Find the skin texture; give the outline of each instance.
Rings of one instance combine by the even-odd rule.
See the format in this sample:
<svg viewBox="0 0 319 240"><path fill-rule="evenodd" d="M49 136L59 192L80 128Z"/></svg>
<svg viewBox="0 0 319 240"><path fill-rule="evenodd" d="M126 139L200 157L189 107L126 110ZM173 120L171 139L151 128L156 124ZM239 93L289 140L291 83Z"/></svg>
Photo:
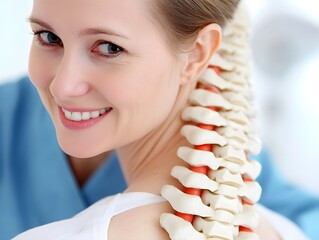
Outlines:
<svg viewBox="0 0 319 240"><path fill-rule="evenodd" d="M74 169L84 169L75 167L78 158L88 158L86 163L95 169L108 151L117 149L122 167L129 186L127 191L141 191L159 194L163 184L172 184L179 186L168 173L174 165L185 165L176 155L176 150L180 145L189 145L179 132L183 123L180 118L180 114L187 104L189 93L195 86L197 78L208 65L208 61L218 46L221 36L220 26L213 24L208 25L201 30L195 42L177 56L170 51L162 31L152 23L147 0L96 0L93 4L92 0L34 0L34 6L30 18L32 30L36 33L31 49L29 67L30 77L51 117L55 126L59 144L69 157ZM166 232L159 227L159 215L172 210L166 202L137 208L116 216L112 221L109 231L109 239L124 239L128 236L132 239L168 239ZM58 106L70 109L87 110L111 107L112 111L96 124L88 128L79 130L70 130L61 123ZM121 47L114 54L106 51L109 46L108 41ZM108 30L100 34L101 28ZM82 167L85 161L81 161Z"/></svg>

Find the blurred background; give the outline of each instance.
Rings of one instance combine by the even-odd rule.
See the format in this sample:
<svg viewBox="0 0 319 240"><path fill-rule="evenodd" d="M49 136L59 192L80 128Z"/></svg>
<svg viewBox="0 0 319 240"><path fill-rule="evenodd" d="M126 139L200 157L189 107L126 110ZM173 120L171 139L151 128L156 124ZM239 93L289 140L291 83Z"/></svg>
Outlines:
<svg viewBox="0 0 319 240"><path fill-rule="evenodd" d="M273 160L280 170L290 181L311 191L319 194L319 61L319 1L309 0L245 0L251 14L252 24L252 35L251 39L252 53L252 78L256 94L256 105L260 110L259 123L261 127L261 137L264 145L269 151ZM31 10L32 0L0 0L0 84L14 80L27 73L28 53L32 35L26 20Z"/></svg>

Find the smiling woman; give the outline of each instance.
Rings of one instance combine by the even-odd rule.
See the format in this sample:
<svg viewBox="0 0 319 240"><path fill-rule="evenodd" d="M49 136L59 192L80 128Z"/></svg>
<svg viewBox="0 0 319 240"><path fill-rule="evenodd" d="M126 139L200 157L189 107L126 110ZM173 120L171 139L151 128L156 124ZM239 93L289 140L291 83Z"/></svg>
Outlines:
<svg viewBox="0 0 319 240"><path fill-rule="evenodd" d="M125 192L102 200L73 218L34 229L20 235L14 239L126 239L168 239L173 236L170 226L177 226L172 231L181 230L180 219L162 218L162 225L170 235L159 225L160 214L173 211L171 204L178 209L200 211L199 206L203 209L198 215L205 218L194 223L198 232L191 226L188 230L198 233L199 239L232 238L237 235L259 239L252 231L258 224L253 205L260 197L260 187L255 181L260 167L245 157L250 152L257 152L258 144L250 137L251 129L250 119L255 115L248 101L250 86L246 81L246 67L236 68L219 55L215 55L221 40L221 29L231 18L238 4L237 0L229 1L216 0L202 1L112 0L95 1L89 0L34 0L30 21L34 36L30 54L29 68L30 76L54 124L59 144L72 163L82 157L94 162L110 150L117 150L128 186ZM197 192L206 181L208 188L204 195L211 202L200 206L200 197L179 195L176 187L181 188L181 184L197 188L193 192ZM279 238L277 233L263 216L260 234L274 240ZM214 172L201 171L200 163L190 163L195 154L199 154L202 161L209 158L208 164ZM215 197L226 204L212 209ZM182 117L192 124L185 127L181 115L185 108L189 113ZM207 217L217 226L208 229ZM172 174L179 182L168 174L175 165L179 165ZM163 188L162 193L169 202L160 196L162 188L166 183L172 186ZM190 165L195 165L194 172L186 169ZM194 151L189 149L191 144L197 145ZM224 212L227 203L233 207ZM242 37L241 30L234 33ZM200 105L194 108L188 109L192 105ZM180 150L176 153L179 146L185 146ZM198 127L194 126L196 122L200 123Z"/></svg>

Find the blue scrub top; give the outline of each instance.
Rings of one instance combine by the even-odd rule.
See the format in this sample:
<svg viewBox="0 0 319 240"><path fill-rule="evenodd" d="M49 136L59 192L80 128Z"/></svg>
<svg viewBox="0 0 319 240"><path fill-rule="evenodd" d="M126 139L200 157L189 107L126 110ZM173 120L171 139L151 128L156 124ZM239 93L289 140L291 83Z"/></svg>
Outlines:
<svg viewBox="0 0 319 240"><path fill-rule="evenodd" d="M0 240L7 240L19 233L33 227L73 216L101 198L124 190L126 185L115 154L95 172L82 188L78 186L65 156L61 150L56 140L54 128L48 115L41 102L35 89L27 77L13 83L0 86ZM318 223L319 219L319 197L306 192L291 185L282 178L280 173L274 168L267 153L263 151L257 158L263 166L263 170L258 180L263 188L263 194L260 203L269 208L289 218L300 226L313 240L319 237Z"/></svg>

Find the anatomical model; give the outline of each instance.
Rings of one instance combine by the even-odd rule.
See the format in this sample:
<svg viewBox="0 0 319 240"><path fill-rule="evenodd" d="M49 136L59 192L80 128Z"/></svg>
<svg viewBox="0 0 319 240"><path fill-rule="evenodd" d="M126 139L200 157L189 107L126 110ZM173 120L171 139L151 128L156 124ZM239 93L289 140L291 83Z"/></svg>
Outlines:
<svg viewBox="0 0 319 240"><path fill-rule="evenodd" d="M217 52L212 58L207 69L200 78L197 88L193 91L189 100L192 105L184 110L182 117L186 123L180 132L194 147L181 146L178 150L177 155L189 164L190 168L175 165L170 174L184 185L185 189L181 190L171 185L165 185L162 189L161 195L168 200L177 214L164 213L161 217L161 225L169 233L171 240L212 240L216 239L256 240L260 239L253 231L258 224L258 216L253 205L259 200L261 193L261 187L255 180L261 171L260 163L249 159L249 153L257 154L260 149L260 143L254 136L256 129L253 121L256 116L256 111L252 105L253 94L251 90L250 75L248 66L249 58L249 47L248 38L249 20L243 6L240 6L233 19L229 22L224 30L222 42Z"/></svg>

